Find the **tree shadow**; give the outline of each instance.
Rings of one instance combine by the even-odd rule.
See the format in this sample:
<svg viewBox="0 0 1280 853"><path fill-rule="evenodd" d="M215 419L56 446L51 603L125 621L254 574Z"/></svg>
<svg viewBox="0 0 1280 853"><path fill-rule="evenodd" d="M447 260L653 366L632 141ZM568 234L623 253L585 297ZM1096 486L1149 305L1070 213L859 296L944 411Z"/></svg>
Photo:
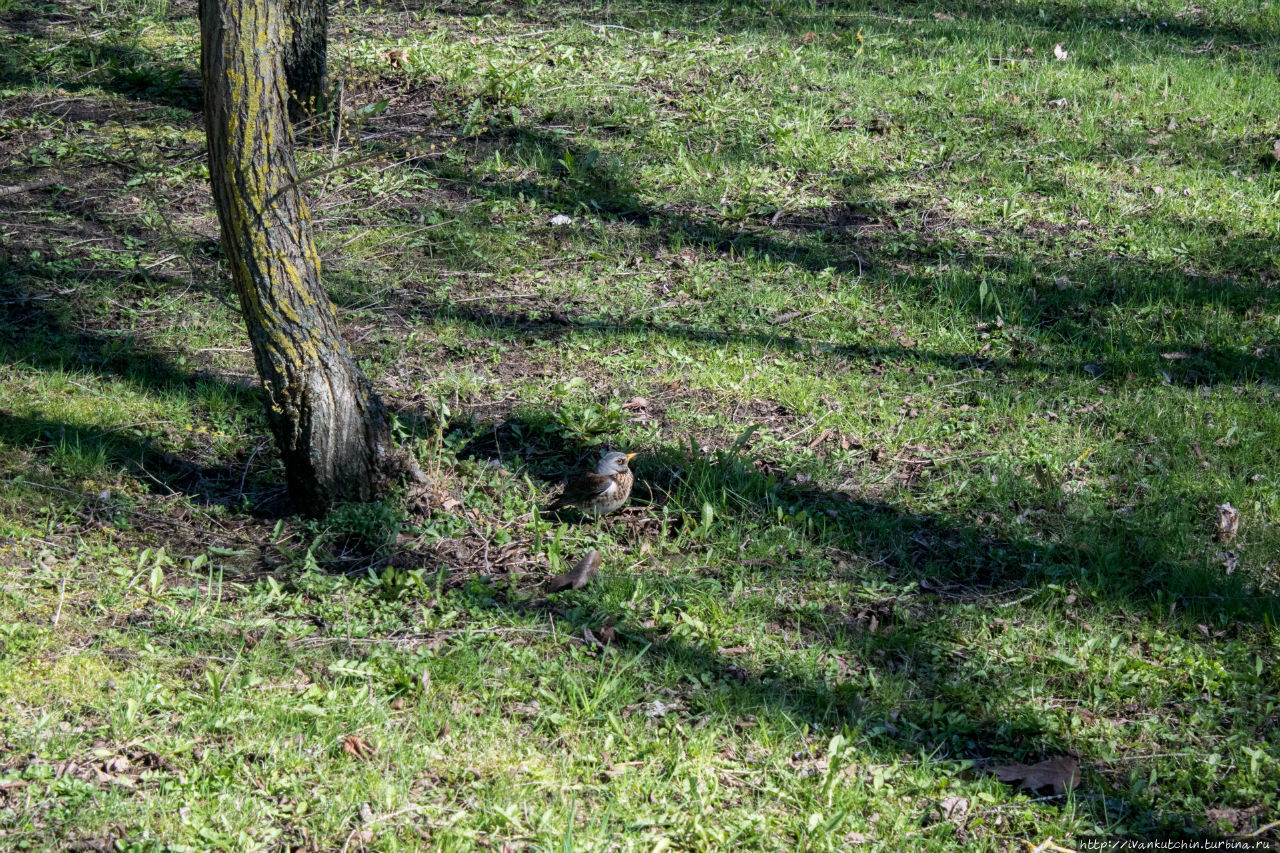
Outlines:
<svg viewBox="0 0 1280 853"><path fill-rule="evenodd" d="M607 558L604 578L581 591L543 597L507 592L496 582L486 605L544 619L550 614L593 643L602 635L629 656L643 651L652 669L677 672L684 713L693 718L723 716L749 726L758 714L777 713L813 734L817 748L841 730L862 742L941 761L969 762L975 770L1007 762L1033 763L1051 755L1075 755L1092 774L1076 807L1116 836L1150 837L1213 834L1201 815L1170 813L1107 764L1080 754L1070 733L1069 712L1030 704L1011 718L998 701L979 700L1060 671L1069 691L1088 696L1092 675L1034 655L1012 662L984 663L983 639L964 635L963 619L976 617L999 625L1009 604L1031 599L1083 621L1094 604L1121 609L1148 624L1194 637L1200 619L1240 640L1280 616L1280 597L1163 547L1158 530L1144 542L1118 518L1092 518L1087 529L1068 524L1055 539L1026 536L1011 524L982 526L932 513L919 513L790 479L747 448L703 454L663 444L639 457L635 509L610 516L602 524L622 542ZM549 428L554 419L535 413L480 427L461 454L543 476L577 468L594 450ZM680 616L689 601L740 597L735 606L765 615L774 632L794 636L790 646L816 652L816 665L776 659L738 645L739 637L700 629ZM767 598L770 579L802 585L849 584L855 598L847 604L804 605ZM634 554L648 547L667 560L708 567L674 575L646 573ZM728 530L748 528L762 541L753 548L705 526L706 508ZM1027 508L1061 513L1064 505L1029 492L1021 498ZM782 549L764 530L785 528L788 546ZM633 567L624 571L608 564L619 557ZM745 583L765 592L736 591ZM795 758L802 766L818 753Z"/></svg>
<svg viewBox="0 0 1280 853"><path fill-rule="evenodd" d="M74 377L87 374L123 382L140 392L166 398L175 397L199 411L209 406L243 412L252 424L263 408L262 392L253 381L233 382L207 371L178 367L168 357L130 333L111 334L71 324L72 304L57 297L66 283L54 265L15 259L31 254L19 248L0 260L0 362L10 370L26 368L46 381L76 385ZM21 415L0 410L0 443L32 452L36 458L64 456L72 467L83 466L86 472L100 463L117 466L146 489L160 494L182 494L201 505L242 508L246 499L268 513L280 511L279 499L263 500L263 482L250 476L250 450L233 459L216 459L208 445L193 444L182 454L162 449L157 435L165 430L165 444L183 443L183 437L164 424L111 425L77 422L58 411L32 411ZM179 283L161 276L147 276L147 285L163 289ZM273 461L272 453L259 455L259 464L265 468Z"/></svg>
<svg viewBox="0 0 1280 853"><path fill-rule="evenodd" d="M983 241L963 238L964 223L919 224L905 211L851 199L826 209L792 214L772 210L734 226L664 206L661 210L640 202L638 187L586 147L550 133L526 128L496 128L483 133L474 143L513 159L592 164L581 172L562 167L540 177L504 182L431 158L413 160L412 167L467 187L474 196L489 199L539 199L552 209L583 211L606 222L623 223L637 230L632 249L671 254L684 245L742 264L785 262L813 273L831 272L882 285L890 292L924 306L941 303L951 313L962 310L976 323L992 322L998 314L1020 327L1010 355L989 355L977 344L972 353L946 353L915 344L866 346L789 334L782 326L755 330L620 317L612 306L577 315L562 305L519 304L506 308L428 302L410 293L399 294L405 305L424 317L452 319L542 336L558 334L556 326L620 332L651 332L668 337L707 341L748 341L862 360L894 359L959 368L977 365L1007 372L1043 372L1119 380L1137 375L1184 387L1255 381L1280 382L1280 349L1263 345L1242 346L1219 325L1187 315L1185 310L1209 308L1243 316L1275 305L1278 291L1257 273L1257 257L1268 257L1269 245L1238 246L1232 255L1241 265L1248 255L1253 271L1248 277L1200 275L1174 265L1116 257L1043 262L1035 256L994 253ZM1108 323L1107 312L1146 315L1166 333L1134 339L1128 329ZM1045 251L1071 238L1066 229L1033 235ZM561 232L555 239L589 246L591 233ZM998 311L983 302L980 292L999 294ZM903 273L895 265L910 260L914 271ZM936 276L914 270L935 267ZM1175 311L1183 322L1168 323Z"/></svg>
<svg viewBox="0 0 1280 853"><path fill-rule="evenodd" d="M68 14L54 4L36 6L24 4L0 17L0 38L7 46L0 53L0 84L22 87L44 84L74 93L95 89L134 100L197 113L202 107L202 87L197 68L166 60L154 51L135 41L131 44L108 42L87 33L68 32L63 27L78 20L77 9ZM90 113L79 116L84 120L101 120L109 111L92 108Z"/></svg>
<svg viewBox="0 0 1280 853"><path fill-rule="evenodd" d="M966 590L972 595L1073 581L1100 588L1097 597L1142 607L1167 606L1170 596L1185 599L1182 605L1205 618L1263 623L1280 615L1280 596L1250 587L1247 580L1162 545L1168 531L1146 531L1142 536L1121 514L1071 521L1071 498L1060 490L1026 481L1019 485L1009 502L1030 514L1059 513L1063 519L1051 538L1021 534L1017 525L993 518L985 527L933 513L908 513L881 500L818 485L777 462L750 452L750 440L742 451L719 449L691 456L688 449L665 444L647 450L636 460L637 482L632 504L672 513L693 524L707 503L718 513L780 515L812 545L860 555L894 581L918 582L922 589ZM475 436L462 448L461 456L493 461L547 480L581 468L604 447L565 434L550 414L523 410L499 422L472 427ZM923 457L905 464L921 474L932 465ZM1152 495L1151 503L1174 505L1178 498ZM766 553L761 553L762 566L776 561Z"/></svg>

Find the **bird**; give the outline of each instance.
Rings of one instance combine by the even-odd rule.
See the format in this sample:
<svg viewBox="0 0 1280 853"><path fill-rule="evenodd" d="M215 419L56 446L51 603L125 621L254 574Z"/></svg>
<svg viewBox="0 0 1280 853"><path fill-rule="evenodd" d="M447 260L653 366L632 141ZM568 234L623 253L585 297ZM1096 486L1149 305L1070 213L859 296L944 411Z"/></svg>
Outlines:
<svg viewBox="0 0 1280 853"><path fill-rule="evenodd" d="M634 481L634 474L627 464L638 454L613 451L604 455L597 464L593 472L586 472L569 478L562 493L551 505L549 509L556 510L574 507L587 516L598 518L622 507L629 498Z"/></svg>

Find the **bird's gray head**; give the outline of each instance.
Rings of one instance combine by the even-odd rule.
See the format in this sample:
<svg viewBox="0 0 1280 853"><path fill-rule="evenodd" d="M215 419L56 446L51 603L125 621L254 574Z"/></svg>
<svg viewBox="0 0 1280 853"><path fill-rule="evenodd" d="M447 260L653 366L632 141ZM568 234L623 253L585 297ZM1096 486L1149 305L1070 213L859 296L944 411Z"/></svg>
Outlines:
<svg viewBox="0 0 1280 853"><path fill-rule="evenodd" d="M596 475L611 476L627 472L629 461L638 454L634 453L628 454L615 451L605 454L597 464L595 470Z"/></svg>

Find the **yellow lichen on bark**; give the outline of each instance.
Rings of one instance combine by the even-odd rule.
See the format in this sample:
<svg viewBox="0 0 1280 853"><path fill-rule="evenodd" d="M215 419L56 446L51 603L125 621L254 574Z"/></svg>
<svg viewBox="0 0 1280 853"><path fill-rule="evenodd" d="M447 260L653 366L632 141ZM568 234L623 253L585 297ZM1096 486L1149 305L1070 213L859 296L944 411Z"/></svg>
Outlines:
<svg viewBox="0 0 1280 853"><path fill-rule="evenodd" d="M321 286L318 256L311 235L311 216L301 192L290 127L285 118L282 54L284 28L279 0L201 0L202 58L211 180L233 278L268 399L270 419L285 463L291 493L304 509L320 512L334 499L373 497L383 450L389 443L384 409L353 360L339 331L335 309Z"/></svg>

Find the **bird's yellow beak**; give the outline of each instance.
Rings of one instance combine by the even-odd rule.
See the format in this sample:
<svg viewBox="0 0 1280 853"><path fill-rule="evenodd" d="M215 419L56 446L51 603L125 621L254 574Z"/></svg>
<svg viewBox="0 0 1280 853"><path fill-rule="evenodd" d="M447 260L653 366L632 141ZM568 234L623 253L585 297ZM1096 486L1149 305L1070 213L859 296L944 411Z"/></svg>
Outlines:
<svg viewBox="0 0 1280 853"><path fill-rule="evenodd" d="M632 459L638 455L638 452L634 452L632 453L626 454L625 458L628 462Z"/></svg>

